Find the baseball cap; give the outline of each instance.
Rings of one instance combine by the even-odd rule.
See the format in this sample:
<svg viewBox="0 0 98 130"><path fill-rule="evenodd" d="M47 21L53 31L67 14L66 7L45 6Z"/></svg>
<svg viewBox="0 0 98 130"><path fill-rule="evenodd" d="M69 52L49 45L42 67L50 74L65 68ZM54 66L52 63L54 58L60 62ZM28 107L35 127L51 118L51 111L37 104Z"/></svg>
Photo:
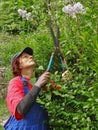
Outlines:
<svg viewBox="0 0 98 130"><path fill-rule="evenodd" d="M11 62L11 66L17 57L18 58L21 54L26 53L30 55L33 55L33 51L32 48L28 47L27 47L22 51L17 53L12 57Z"/></svg>

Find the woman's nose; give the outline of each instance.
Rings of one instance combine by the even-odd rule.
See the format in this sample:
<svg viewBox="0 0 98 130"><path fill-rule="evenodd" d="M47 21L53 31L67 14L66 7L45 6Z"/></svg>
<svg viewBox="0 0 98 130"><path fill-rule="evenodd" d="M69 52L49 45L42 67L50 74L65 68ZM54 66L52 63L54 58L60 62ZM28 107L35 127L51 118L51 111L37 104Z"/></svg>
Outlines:
<svg viewBox="0 0 98 130"><path fill-rule="evenodd" d="M33 59L32 55L30 55L29 58L31 59L32 58Z"/></svg>
<svg viewBox="0 0 98 130"><path fill-rule="evenodd" d="M31 59L35 62L32 55L31 56L30 54L29 59Z"/></svg>

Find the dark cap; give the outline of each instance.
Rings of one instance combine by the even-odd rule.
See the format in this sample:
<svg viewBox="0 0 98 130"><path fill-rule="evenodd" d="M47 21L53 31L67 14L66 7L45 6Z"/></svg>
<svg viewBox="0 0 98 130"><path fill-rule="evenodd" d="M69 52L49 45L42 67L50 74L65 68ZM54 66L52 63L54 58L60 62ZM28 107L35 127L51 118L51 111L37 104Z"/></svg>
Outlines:
<svg viewBox="0 0 98 130"><path fill-rule="evenodd" d="M24 50L14 55L11 60L11 66L17 57L18 58L21 54L26 53L30 55L33 55L33 51L32 48L28 47L27 46Z"/></svg>

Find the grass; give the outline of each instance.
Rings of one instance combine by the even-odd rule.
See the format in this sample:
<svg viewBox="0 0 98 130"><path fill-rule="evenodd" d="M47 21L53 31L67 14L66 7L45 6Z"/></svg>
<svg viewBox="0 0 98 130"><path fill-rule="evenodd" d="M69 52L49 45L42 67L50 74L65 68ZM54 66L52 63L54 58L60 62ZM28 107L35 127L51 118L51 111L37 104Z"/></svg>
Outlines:
<svg viewBox="0 0 98 130"><path fill-rule="evenodd" d="M7 107L6 100L4 99L0 99L0 130L3 130L2 123L9 114L8 108ZM2 52L2 46L5 45L5 46L8 45L8 44L12 38L12 36L10 36L10 35L6 33L0 32L0 44L1 48L0 46L0 52ZM0 59L2 59L1 56L2 56L1 54ZM1 65L2 65L1 61L3 60L0 61Z"/></svg>
<svg viewBox="0 0 98 130"><path fill-rule="evenodd" d="M6 103L5 99L0 99L0 130L3 130L2 125L3 124L1 124L3 120L4 120L7 115L9 115L9 113Z"/></svg>
<svg viewBox="0 0 98 130"><path fill-rule="evenodd" d="M3 130L2 126L0 124L0 130Z"/></svg>
<svg viewBox="0 0 98 130"><path fill-rule="evenodd" d="M8 109L6 104L6 100L4 99L0 99L0 117L4 116L4 115L8 114Z"/></svg>

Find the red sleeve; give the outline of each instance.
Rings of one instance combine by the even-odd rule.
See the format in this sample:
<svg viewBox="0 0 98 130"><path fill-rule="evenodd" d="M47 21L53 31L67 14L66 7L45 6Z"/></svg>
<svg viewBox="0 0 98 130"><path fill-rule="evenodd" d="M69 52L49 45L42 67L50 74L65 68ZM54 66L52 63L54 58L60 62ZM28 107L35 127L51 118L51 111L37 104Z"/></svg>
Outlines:
<svg viewBox="0 0 98 130"><path fill-rule="evenodd" d="M21 115L18 113L16 108L17 108L18 103L22 100L24 96L24 92L23 85L21 81L22 80L17 79L19 80L13 80L9 83L7 95L7 103L10 113L15 116L16 119L18 120L23 118L23 115Z"/></svg>
<svg viewBox="0 0 98 130"><path fill-rule="evenodd" d="M23 119L24 116L18 113L16 109L15 116L15 117L18 121L19 120Z"/></svg>

